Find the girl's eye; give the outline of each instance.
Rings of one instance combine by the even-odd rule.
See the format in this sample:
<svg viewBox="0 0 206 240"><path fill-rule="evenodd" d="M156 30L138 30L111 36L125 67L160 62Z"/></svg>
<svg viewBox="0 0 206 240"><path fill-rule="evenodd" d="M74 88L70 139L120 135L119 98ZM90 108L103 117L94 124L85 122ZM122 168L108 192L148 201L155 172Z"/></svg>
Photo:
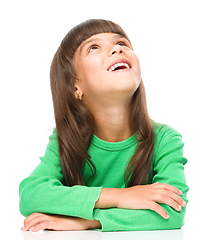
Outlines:
<svg viewBox="0 0 206 240"><path fill-rule="evenodd" d="M92 45L88 50L88 52L92 52L94 50L98 49L98 46L96 45Z"/></svg>
<svg viewBox="0 0 206 240"><path fill-rule="evenodd" d="M121 41L122 42L118 42L117 45L123 46L127 46L127 44L125 42Z"/></svg>

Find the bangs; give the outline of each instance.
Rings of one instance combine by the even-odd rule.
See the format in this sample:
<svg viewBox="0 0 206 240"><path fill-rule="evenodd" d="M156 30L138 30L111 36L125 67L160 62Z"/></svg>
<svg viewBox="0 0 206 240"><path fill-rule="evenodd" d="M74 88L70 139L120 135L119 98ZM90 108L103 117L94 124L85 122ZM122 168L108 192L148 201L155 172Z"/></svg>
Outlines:
<svg viewBox="0 0 206 240"><path fill-rule="evenodd" d="M94 35L102 33L113 33L118 34L123 37L127 39L131 45L132 45L130 40L124 31L119 25L107 20L99 19L90 19L86 21L85 21L71 29L63 40L61 45L69 44L70 52L69 51L70 58L73 58L75 52L80 45L87 39Z"/></svg>
<svg viewBox="0 0 206 240"><path fill-rule="evenodd" d="M77 31L80 32L79 43L80 44L87 39L94 35L102 33L115 33L120 35L128 39L129 40L126 34L120 26L110 21L98 19L91 19L84 22L79 25L77 25Z"/></svg>

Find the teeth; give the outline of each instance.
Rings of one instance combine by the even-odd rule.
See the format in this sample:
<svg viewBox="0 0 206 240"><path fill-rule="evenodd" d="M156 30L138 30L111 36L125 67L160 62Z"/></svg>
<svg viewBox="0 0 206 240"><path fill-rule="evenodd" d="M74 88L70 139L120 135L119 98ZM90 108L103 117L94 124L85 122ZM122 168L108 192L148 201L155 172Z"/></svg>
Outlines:
<svg viewBox="0 0 206 240"><path fill-rule="evenodd" d="M130 68L128 64L126 63L118 63L116 64L111 67L110 67L109 71L114 71L117 67L124 66L129 69Z"/></svg>

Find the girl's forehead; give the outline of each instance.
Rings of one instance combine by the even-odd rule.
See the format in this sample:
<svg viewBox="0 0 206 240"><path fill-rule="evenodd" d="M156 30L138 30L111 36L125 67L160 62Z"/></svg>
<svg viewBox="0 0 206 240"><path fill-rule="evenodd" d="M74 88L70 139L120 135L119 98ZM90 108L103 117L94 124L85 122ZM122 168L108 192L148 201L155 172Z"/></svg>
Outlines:
<svg viewBox="0 0 206 240"><path fill-rule="evenodd" d="M107 38L112 37L117 37L122 35L116 33L110 32L102 32L104 33L99 33L95 34L88 38L88 39L96 37L102 38L100 37L104 38L105 36L105 38L109 37Z"/></svg>
<svg viewBox="0 0 206 240"><path fill-rule="evenodd" d="M111 39L122 38L124 37L119 34L115 33L110 33L110 32L108 33L100 33L93 35L85 40L84 40L82 44L87 41L91 40L92 38L92 40L97 39L95 40L100 39Z"/></svg>

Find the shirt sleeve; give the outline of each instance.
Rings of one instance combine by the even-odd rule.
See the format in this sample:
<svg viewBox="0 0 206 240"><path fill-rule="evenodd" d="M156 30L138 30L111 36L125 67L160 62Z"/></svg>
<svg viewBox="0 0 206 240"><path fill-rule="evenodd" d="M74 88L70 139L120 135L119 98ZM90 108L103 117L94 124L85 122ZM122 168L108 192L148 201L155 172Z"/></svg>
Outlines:
<svg viewBox="0 0 206 240"><path fill-rule="evenodd" d="M165 204L159 203L166 211L169 215L169 219L164 219L158 214L154 211L146 209L144 210L134 210L114 208L106 209L95 209L95 214L94 218L100 221L102 225L102 229L99 231L133 231L156 230L176 229L181 228L184 224L184 218L186 210L186 206L182 208L180 212L175 210L169 206ZM183 192L182 198L188 203L187 194L189 189L186 183L184 171L184 166L187 161L183 156L183 143L181 135L175 130L167 126L165 126L160 129L156 135L155 142L155 147L152 164L153 166L153 174L152 183L156 182L165 183L169 184L177 188Z"/></svg>
<svg viewBox="0 0 206 240"><path fill-rule="evenodd" d="M72 187L63 186L62 182L63 176L59 158L58 146L56 133L55 129L51 137L44 156L45 157L40 157L41 162L39 164L33 171L30 176L22 181L19 186L19 206L21 214L26 217L34 212L38 212L52 214L56 214L80 217L86 219L93 220L94 207L95 203L99 198L102 187L90 187L77 185Z"/></svg>

